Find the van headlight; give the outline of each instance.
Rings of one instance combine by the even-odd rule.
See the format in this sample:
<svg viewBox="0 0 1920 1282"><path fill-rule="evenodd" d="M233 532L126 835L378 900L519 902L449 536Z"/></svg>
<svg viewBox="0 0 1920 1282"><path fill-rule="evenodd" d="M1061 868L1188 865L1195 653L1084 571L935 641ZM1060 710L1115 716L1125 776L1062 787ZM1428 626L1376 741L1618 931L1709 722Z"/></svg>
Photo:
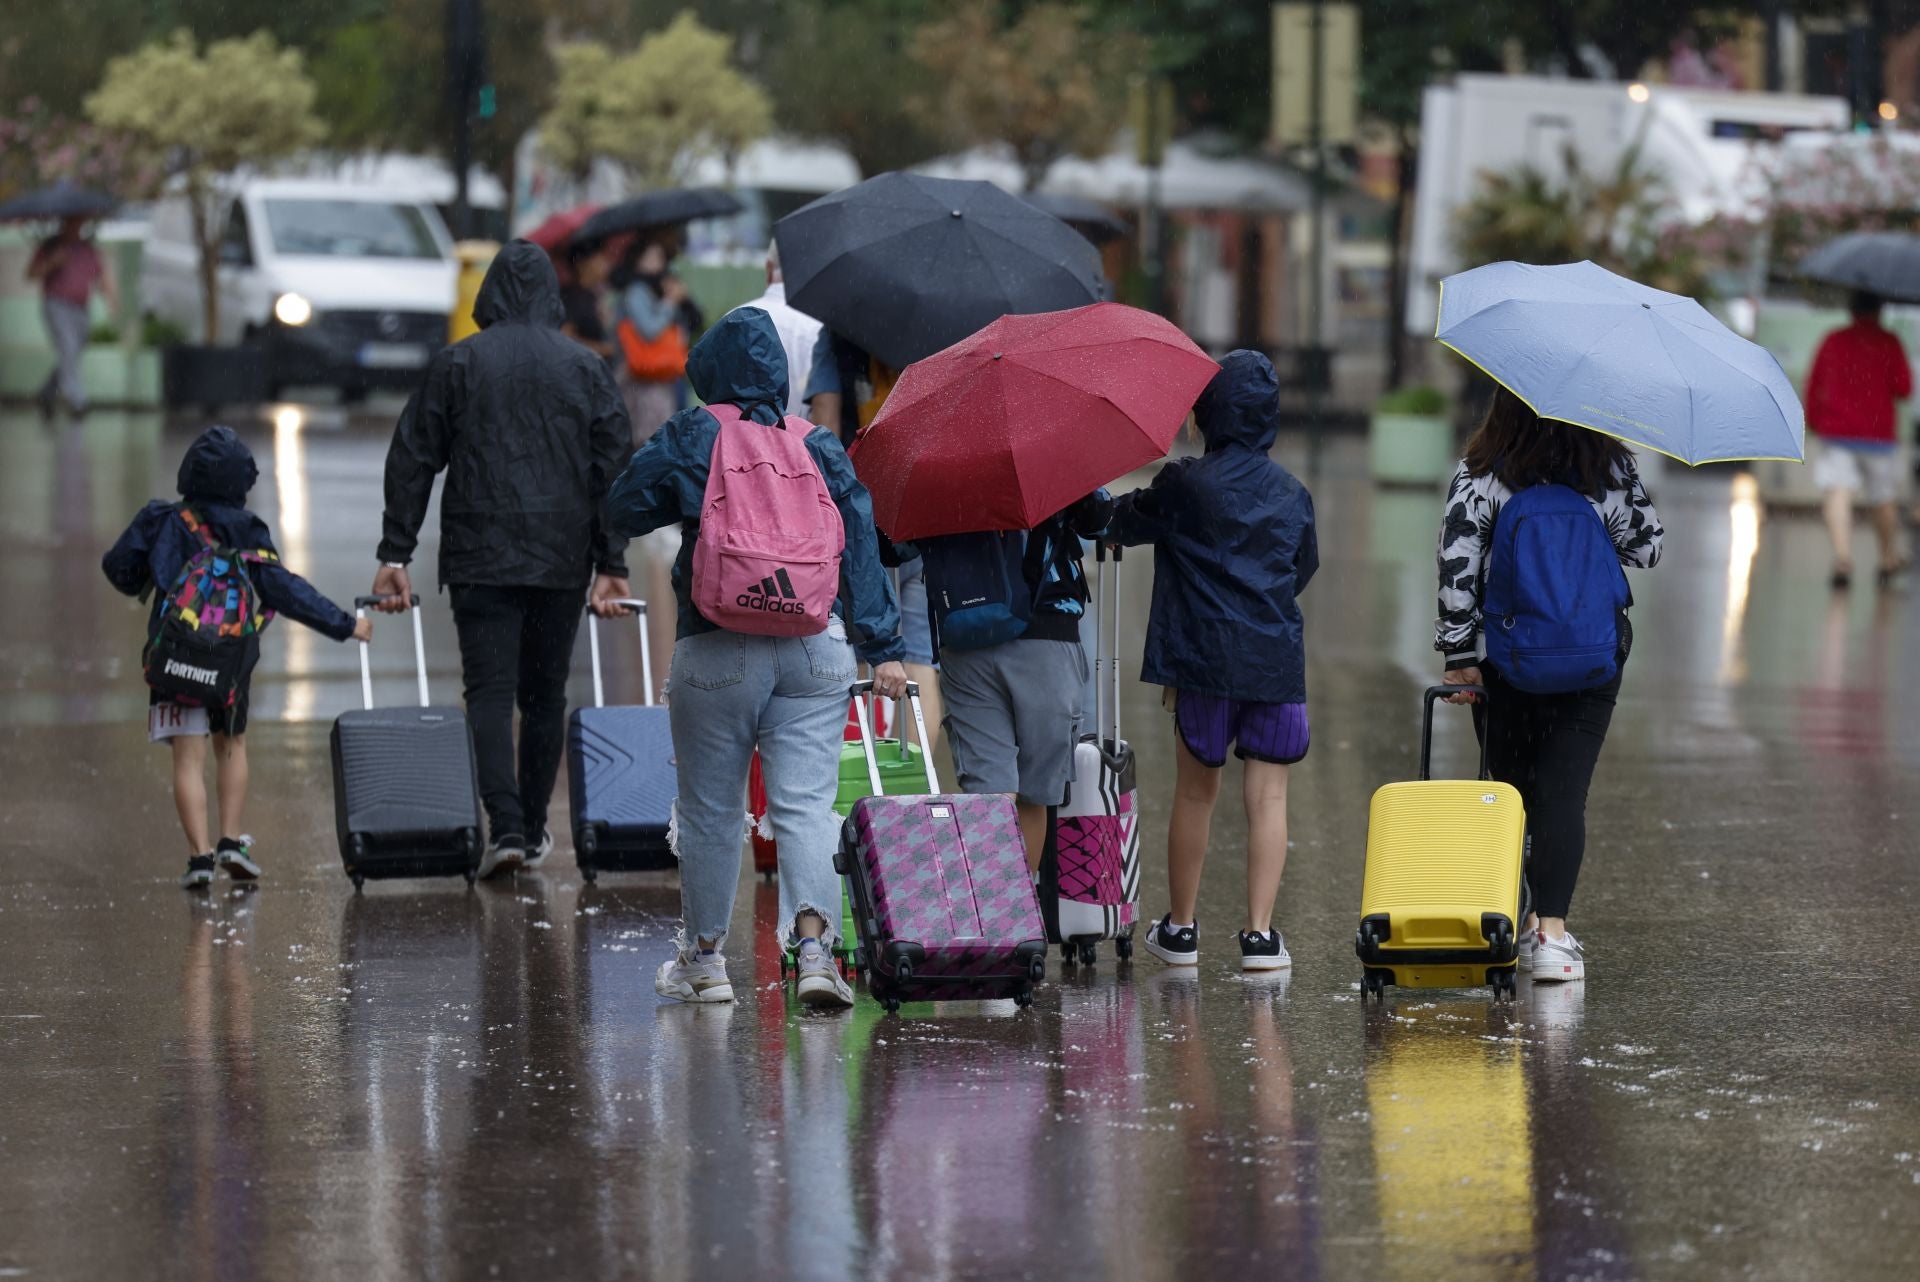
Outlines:
<svg viewBox="0 0 1920 1282"><path fill-rule="evenodd" d="M312 304L300 294L292 292L280 294L274 304L274 315L282 323L291 327L305 326L312 319L314 312Z"/></svg>

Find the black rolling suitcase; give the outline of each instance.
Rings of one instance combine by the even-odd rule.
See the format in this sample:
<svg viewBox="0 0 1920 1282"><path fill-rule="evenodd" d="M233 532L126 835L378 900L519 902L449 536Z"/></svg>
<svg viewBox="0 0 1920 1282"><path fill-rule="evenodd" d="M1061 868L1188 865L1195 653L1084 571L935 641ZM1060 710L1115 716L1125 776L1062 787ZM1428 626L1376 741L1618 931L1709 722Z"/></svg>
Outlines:
<svg viewBox="0 0 1920 1282"><path fill-rule="evenodd" d="M463 708L430 705L418 595L410 610L416 655L419 707L373 707L370 650L365 642L360 648L364 709L344 712L334 723L331 739L337 830L344 867L358 890L366 879L463 875L472 883L483 852L483 823L472 741ZM357 618L380 598L364 597L355 600Z"/></svg>
<svg viewBox="0 0 1920 1282"><path fill-rule="evenodd" d="M657 871L677 868L668 835L678 788L668 709L654 703L646 602L629 598L618 602L637 610L645 704L606 707L596 617L589 612L588 627L595 705L591 708L576 708L570 716L568 743L569 790L576 857L582 876L591 883L600 871Z"/></svg>

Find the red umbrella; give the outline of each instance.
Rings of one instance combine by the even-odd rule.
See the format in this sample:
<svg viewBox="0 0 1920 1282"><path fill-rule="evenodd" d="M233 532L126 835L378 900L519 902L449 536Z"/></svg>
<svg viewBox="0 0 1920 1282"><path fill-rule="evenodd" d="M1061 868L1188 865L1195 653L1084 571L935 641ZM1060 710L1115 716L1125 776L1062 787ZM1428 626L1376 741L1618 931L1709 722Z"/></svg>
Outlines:
<svg viewBox="0 0 1920 1282"><path fill-rule="evenodd" d="M569 238L602 207L596 204L584 204L552 215L522 237L552 254L558 254Z"/></svg>
<svg viewBox="0 0 1920 1282"><path fill-rule="evenodd" d="M1099 303L1066 311L1001 317L961 342L907 367L875 420L860 435L853 452L858 474L871 492L879 527L897 541L972 531L1030 528L1100 487L1167 452L1193 403L1219 368L1174 325L1157 315L1115 303Z"/></svg>

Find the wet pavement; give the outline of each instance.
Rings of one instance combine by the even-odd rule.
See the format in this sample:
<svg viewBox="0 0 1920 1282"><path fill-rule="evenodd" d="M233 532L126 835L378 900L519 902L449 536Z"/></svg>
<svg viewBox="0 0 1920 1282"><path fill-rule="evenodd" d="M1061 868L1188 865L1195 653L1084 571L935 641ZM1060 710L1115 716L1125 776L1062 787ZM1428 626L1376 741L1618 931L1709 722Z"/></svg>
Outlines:
<svg viewBox="0 0 1920 1282"><path fill-rule="evenodd" d="M0 1277L371 1278L1196 1278L1242 1269L1277 1278L1910 1279L1920 1274L1920 838L1920 589L1829 595L1821 531L1809 520L1767 520L1733 472L1661 469L1649 479L1669 528L1666 563L1635 578L1637 648L1593 794L1589 856L1572 923L1590 948L1584 986L1523 988L1511 1011L1477 993L1397 994L1387 1012L1362 1010L1352 949L1368 793L1413 772L1418 691L1429 677L1435 496L1371 489L1357 438L1281 449L1314 485L1325 568L1306 596L1316 745L1292 783L1293 851L1279 913L1297 967L1279 981L1243 981L1227 960L1242 894L1235 809L1223 803L1201 916L1206 955L1196 977L1142 962L1053 972L1030 1012L993 1004L811 1017L788 1011L767 946L773 892L743 881L733 1008L659 1006L650 988L678 907L671 882L609 876L585 888L563 847L550 870L507 885L384 883L353 896L334 850L326 727L359 697L355 653L285 623L272 629L255 689L250 820L270 876L259 891L184 895L165 755L144 743L139 609L113 594L96 571L99 553L146 497L166 493L192 426L100 413L78 428L0 414L0 670ZM383 425L316 412L244 424L264 473L255 497L287 560L339 599L366 588L377 529ZM1162 912L1171 745L1151 690L1129 687L1147 830L1143 910ZM406 629L388 626L375 644L386 696L410 695ZM458 690L451 620L439 605L426 618L435 689ZM1148 573L1133 562L1129 645L1137 658ZM1442 761L1468 765L1464 716L1443 725ZM639 691L627 657L610 692ZM635 586L665 599L658 565Z"/></svg>

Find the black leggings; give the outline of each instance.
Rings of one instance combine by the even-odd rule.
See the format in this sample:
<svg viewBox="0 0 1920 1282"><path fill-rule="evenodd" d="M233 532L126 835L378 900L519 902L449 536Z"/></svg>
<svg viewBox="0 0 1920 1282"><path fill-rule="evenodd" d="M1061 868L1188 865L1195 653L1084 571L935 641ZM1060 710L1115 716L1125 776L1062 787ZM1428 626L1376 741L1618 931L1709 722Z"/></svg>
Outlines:
<svg viewBox="0 0 1920 1282"><path fill-rule="evenodd" d="M544 835L549 802L565 747L567 678L574 642L585 602L584 591L525 587L455 586L450 590L462 657L468 718L474 741L480 788L494 837L511 832L534 842ZM522 716L517 766L513 732L516 703Z"/></svg>
<svg viewBox="0 0 1920 1282"><path fill-rule="evenodd" d="M1523 692L1508 684L1493 668L1482 665L1488 700L1475 703L1475 728L1485 739L1492 777L1519 789L1526 808L1532 850L1526 872L1535 913L1542 917L1566 918L1584 855L1586 802L1590 783L1613 714L1621 682L1620 675L1604 686L1568 694L1540 695Z"/></svg>

